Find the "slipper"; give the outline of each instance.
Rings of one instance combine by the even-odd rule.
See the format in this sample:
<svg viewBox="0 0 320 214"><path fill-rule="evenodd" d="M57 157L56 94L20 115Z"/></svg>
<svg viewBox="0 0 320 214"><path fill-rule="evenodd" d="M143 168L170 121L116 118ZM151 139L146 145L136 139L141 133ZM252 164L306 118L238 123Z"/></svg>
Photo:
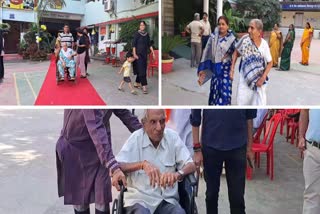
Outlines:
<svg viewBox="0 0 320 214"><path fill-rule="evenodd" d="M120 88L118 88L118 90L124 92L124 89Z"/></svg>
<svg viewBox="0 0 320 214"><path fill-rule="evenodd" d="M87 78L87 76L85 76L81 75L80 78Z"/></svg>
<svg viewBox="0 0 320 214"><path fill-rule="evenodd" d="M138 94L137 92L133 90L132 92L131 90L131 94L135 95L139 95Z"/></svg>
<svg viewBox="0 0 320 214"><path fill-rule="evenodd" d="M148 91L147 90L143 90L143 94L148 94Z"/></svg>

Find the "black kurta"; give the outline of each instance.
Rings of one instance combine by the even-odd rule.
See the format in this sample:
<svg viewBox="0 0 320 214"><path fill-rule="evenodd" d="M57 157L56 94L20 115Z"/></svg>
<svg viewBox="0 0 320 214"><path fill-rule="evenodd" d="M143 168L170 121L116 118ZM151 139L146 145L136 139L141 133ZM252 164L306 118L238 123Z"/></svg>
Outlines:
<svg viewBox="0 0 320 214"><path fill-rule="evenodd" d="M149 50L151 46L149 34L148 33L142 34L144 33L137 32L135 33L133 41L133 47L136 48L136 54L138 55L139 59L134 61L133 64L133 66L134 74L139 76L141 77L145 77L146 75L147 70L148 50Z"/></svg>

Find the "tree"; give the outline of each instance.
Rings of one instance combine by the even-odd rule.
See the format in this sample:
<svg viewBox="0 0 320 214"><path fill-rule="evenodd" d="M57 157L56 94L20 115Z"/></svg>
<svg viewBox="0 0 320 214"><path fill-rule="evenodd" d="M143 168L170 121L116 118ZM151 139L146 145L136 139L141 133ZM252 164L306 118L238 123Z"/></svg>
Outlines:
<svg viewBox="0 0 320 214"><path fill-rule="evenodd" d="M61 8L66 6L66 4L65 0L39 0L36 5L35 11L36 9L37 13L37 18L36 22L37 30L37 36L40 36L40 22L43 17L43 15L47 12L49 8L57 8L61 7ZM38 44L38 50L40 47L38 42Z"/></svg>
<svg viewBox="0 0 320 214"><path fill-rule="evenodd" d="M280 19L280 15L281 9L280 2L277 0L258 0L260 1L252 0L236 0L237 6L237 10L242 14L244 18L251 19L256 18L261 19L264 24L264 29L266 30L270 30L273 26L275 23L279 23Z"/></svg>

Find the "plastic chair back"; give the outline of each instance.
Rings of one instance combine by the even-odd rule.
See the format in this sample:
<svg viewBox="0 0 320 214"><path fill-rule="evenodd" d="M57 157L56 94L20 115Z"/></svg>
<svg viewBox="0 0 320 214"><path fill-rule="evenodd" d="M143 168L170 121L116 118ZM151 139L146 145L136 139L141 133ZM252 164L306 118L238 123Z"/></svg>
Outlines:
<svg viewBox="0 0 320 214"><path fill-rule="evenodd" d="M262 122L259 127L254 136L253 142L256 143L260 143L260 140L263 129L265 131L264 135L266 132L266 124L268 116L268 112L264 117Z"/></svg>
<svg viewBox="0 0 320 214"><path fill-rule="evenodd" d="M155 58L154 60L152 54L149 55L150 59L149 57L149 66L154 67L158 67L158 63L159 57L158 59L159 55L159 51L158 50L154 50Z"/></svg>
<svg viewBox="0 0 320 214"><path fill-rule="evenodd" d="M267 126L267 129L263 139L262 144L266 144L268 145L267 149L270 150L273 146L274 140L277 130L279 124L281 120L281 115L282 114L278 113L271 118Z"/></svg>

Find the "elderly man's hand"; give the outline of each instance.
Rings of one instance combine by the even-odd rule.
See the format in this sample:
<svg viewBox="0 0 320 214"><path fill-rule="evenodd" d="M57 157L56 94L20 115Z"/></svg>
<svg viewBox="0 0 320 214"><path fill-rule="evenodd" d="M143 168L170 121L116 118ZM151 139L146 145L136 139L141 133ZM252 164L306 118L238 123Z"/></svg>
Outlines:
<svg viewBox="0 0 320 214"><path fill-rule="evenodd" d="M120 191L120 188L119 181L122 181L122 184L125 186L127 186L126 178L123 172L119 169L118 169L115 171L114 172L112 176L112 185L115 186L118 191Z"/></svg>
<svg viewBox="0 0 320 214"><path fill-rule="evenodd" d="M143 169L146 173L150 179L150 185L154 188L157 184L160 185L160 175L161 177L160 171L159 169L147 161L144 161L143 163L143 167L142 167Z"/></svg>
<svg viewBox="0 0 320 214"><path fill-rule="evenodd" d="M178 179L178 174L176 173L172 173L169 172L162 174L160 180L160 186L166 188L167 186L172 187L173 187L175 183L176 183Z"/></svg>

